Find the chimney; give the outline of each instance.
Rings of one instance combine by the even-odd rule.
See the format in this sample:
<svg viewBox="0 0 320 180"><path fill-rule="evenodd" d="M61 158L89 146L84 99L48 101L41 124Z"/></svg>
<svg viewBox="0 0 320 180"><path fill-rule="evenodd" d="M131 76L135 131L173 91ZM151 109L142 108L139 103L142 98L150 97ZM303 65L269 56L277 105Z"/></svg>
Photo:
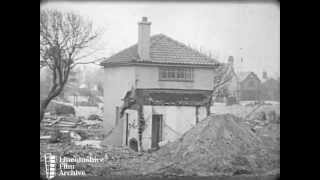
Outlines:
<svg viewBox="0 0 320 180"><path fill-rule="evenodd" d="M228 61L228 62L232 67L234 63L234 60L233 56L229 56Z"/></svg>
<svg viewBox="0 0 320 180"><path fill-rule="evenodd" d="M150 58L150 30L151 22L148 22L148 21L147 17L142 17L142 21L138 23L138 53L141 61L145 60L149 60Z"/></svg>
<svg viewBox="0 0 320 180"><path fill-rule="evenodd" d="M265 71L263 71L263 77L262 75L263 79L268 79L267 72Z"/></svg>

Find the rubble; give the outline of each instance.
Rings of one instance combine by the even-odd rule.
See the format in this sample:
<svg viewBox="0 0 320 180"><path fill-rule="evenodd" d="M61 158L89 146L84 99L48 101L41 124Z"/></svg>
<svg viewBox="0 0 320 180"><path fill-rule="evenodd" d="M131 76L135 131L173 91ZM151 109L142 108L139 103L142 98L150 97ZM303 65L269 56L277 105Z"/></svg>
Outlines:
<svg viewBox="0 0 320 180"><path fill-rule="evenodd" d="M42 121L40 125L40 126L45 128L45 127L64 128L78 128L95 129L103 128L102 123L100 120L86 120L82 118L78 117L70 116L61 116L53 115L55 116L50 115L46 115Z"/></svg>
<svg viewBox="0 0 320 180"><path fill-rule="evenodd" d="M70 135L71 139L78 141L80 141L82 138L80 135L73 131L69 133L71 134Z"/></svg>
<svg viewBox="0 0 320 180"><path fill-rule="evenodd" d="M178 140L165 145L160 150L149 155L143 155L140 159L136 159L132 164L127 162L125 165L136 164L137 169L135 171L144 174L159 174L182 175L193 175L202 176L225 175L254 174L262 174L279 168L279 153L267 150L260 136L251 131L249 127L241 122L238 117L230 114L225 115L216 115L208 117L186 133Z"/></svg>
<svg viewBox="0 0 320 180"><path fill-rule="evenodd" d="M82 141L75 141L75 145L80 146L88 146L93 147L99 149L103 148L100 146L101 142L100 140L84 140Z"/></svg>
<svg viewBox="0 0 320 180"><path fill-rule="evenodd" d="M173 142L168 142L164 141L160 143L160 148L158 151L136 152L127 147L99 146L102 138L98 138L97 134L104 134L99 131L102 126L101 121L67 116L52 116L46 114L43 125L44 129L54 128L58 128L60 132L54 131L41 131L40 136L40 156L47 152L51 152L57 155L77 157L91 156L104 157L105 161L101 164L97 165L84 164L87 175L109 176L112 175L146 175L155 176L159 175L170 176L205 176L228 175L233 176L244 175L270 174L279 173L280 141L280 112L272 106L268 105L262 105L246 119L242 117L238 117L230 114L212 115L206 118L184 134L181 138ZM246 114L250 113L256 106L246 111ZM61 124L69 125L72 124L75 126L62 127ZM48 142L48 139L57 139L53 141ZM261 119L263 112L266 116ZM66 138L69 133L69 140ZM40 159L41 163L44 161Z"/></svg>
<svg viewBox="0 0 320 180"><path fill-rule="evenodd" d="M102 118L98 115L94 114L90 114L92 115L89 115L88 120L95 120L102 121Z"/></svg>
<svg viewBox="0 0 320 180"><path fill-rule="evenodd" d="M64 116L45 116L41 123L42 126L45 127L75 127L79 123L79 119L75 118L76 117Z"/></svg>

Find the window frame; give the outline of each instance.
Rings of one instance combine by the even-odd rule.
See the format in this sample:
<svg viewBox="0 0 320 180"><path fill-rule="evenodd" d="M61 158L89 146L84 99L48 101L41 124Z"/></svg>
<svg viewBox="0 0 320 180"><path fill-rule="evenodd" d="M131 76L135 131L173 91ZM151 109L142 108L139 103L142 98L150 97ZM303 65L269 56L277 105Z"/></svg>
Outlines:
<svg viewBox="0 0 320 180"><path fill-rule="evenodd" d="M192 82L194 81L193 74L193 68L189 67L160 67L158 68L159 74L159 81L175 81L188 82ZM165 78L164 76L165 74ZM184 73L181 73L182 72Z"/></svg>

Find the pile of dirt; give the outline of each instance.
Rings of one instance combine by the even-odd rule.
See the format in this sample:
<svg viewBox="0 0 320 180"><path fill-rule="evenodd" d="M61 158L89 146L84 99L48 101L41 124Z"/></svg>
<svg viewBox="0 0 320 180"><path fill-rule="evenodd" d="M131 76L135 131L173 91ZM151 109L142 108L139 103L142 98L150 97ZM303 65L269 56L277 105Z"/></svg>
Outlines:
<svg viewBox="0 0 320 180"><path fill-rule="evenodd" d="M257 130L256 129L256 134L261 138L264 144L265 148L275 151L279 153L280 153L280 124L272 123L271 123L267 125Z"/></svg>
<svg viewBox="0 0 320 180"><path fill-rule="evenodd" d="M264 144L260 137L253 132L249 127L241 123L238 117L229 114L223 115L213 115L208 117L193 128L188 131L177 141L169 143L156 152L149 155L145 155L139 160L135 161L136 166L140 167L139 171L144 172L141 174L152 174L185 175L207 176L220 175L256 174L261 174L278 169L280 165L279 158L279 154L269 151L264 146Z"/></svg>

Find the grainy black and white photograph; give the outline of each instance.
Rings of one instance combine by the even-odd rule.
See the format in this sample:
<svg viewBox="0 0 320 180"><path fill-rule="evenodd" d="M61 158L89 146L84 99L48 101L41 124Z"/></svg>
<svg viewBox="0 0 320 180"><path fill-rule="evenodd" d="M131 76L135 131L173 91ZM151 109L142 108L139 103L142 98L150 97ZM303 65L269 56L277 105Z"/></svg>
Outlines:
<svg viewBox="0 0 320 180"><path fill-rule="evenodd" d="M94 179L98 180L115 179L182 179L231 180L267 180L280 179L280 2L276 1L214 1L156 2L140 1L47 1L40 4L40 179L49 180L70 179Z"/></svg>

